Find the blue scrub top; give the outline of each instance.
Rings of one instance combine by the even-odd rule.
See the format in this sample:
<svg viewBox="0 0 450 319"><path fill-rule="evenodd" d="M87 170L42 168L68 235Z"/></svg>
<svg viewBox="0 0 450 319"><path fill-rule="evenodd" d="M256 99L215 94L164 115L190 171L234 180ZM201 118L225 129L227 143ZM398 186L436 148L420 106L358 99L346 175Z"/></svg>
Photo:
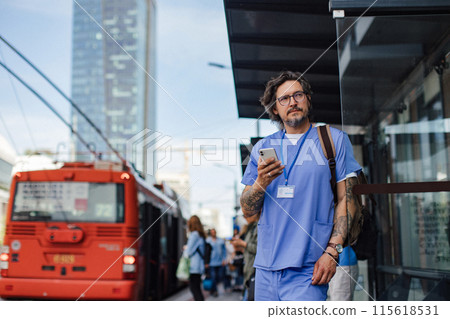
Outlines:
<svg viewBox="0 0 450 319"><path fill-rule="evenodd" d="M333 194L330 184L331 175L328 163L323 153L318 135L317 128L313 127L309 133L301 149L296 162L289 175L288 185L295 185L294 198L277 198L278 187L285 184L284 173L277 178L267 187L260 219L258 225L258 244L254 267L269 270L278 270L293 267L300 267L308 265L314 265L323 253L327 246L333 226L334 208ZM244 185L253 185L257 177L257 164L259 156L259 149L274 147L280 160L280 148L283 131L279 131L259 141L253 148L250 160L242 180ZM345 180L346 173L345 158L344 133L334 128L330 128L336 151L336 181ZM303 137L293 146L286 137L283 141L285 169L289 169L303 138Z"/></svg>

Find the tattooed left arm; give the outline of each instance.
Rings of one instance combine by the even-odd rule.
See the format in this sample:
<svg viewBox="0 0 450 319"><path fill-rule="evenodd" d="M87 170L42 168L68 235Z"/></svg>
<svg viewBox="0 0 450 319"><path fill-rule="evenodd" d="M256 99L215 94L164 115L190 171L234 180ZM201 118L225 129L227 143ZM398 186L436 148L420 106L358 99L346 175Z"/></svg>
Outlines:
<svg viewBox="0 0 450 319"><path fill-rule="evenodd" d="M329 240L329 243L339 244L343 244L347 235L346 199L345 185L345 181L337 183L337 191L338 201L335 210L334 222L332 234ZM327 284L335 274L337 263L333 257L326 253L324 253L315 264L312 280L312 285L320 285ZM337 251L331 247L323 247L324 250L336 257L338 257Z"/></svg>
<svg viewBox="0 0 450 319"><path fill-rule="evenodd" d="M338 200L337 204L335 208L334 221L333 230L329 242L337 244L343 244L347 236L348 223L347 220L346 189L346 181L342 181L337 184L337 192Z"/></svg>

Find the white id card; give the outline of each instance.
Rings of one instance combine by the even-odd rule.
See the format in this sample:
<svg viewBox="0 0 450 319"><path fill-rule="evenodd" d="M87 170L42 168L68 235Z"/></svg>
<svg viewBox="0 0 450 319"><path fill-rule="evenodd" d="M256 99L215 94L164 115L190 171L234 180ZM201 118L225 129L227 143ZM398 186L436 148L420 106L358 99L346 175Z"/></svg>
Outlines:
<svg viewBox="0 0 450 319"><path fill-rule="evenodd" d="M277 198L294 198L294 192L295 186L293 185L284 185L278 187Z"/></svg>

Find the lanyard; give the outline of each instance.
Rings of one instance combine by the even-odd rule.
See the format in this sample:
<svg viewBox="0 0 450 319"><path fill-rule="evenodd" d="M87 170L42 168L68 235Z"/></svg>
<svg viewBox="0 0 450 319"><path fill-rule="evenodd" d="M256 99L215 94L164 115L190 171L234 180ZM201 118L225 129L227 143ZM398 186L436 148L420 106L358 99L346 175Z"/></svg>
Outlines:
<svg viewBox="0 0 450 319"><path fill-rule="evenodd" d="M288 172L286 172L286 168L283 172L285 177L285 185L288 185L288 178L297 159L301 149L306 139L306 138L310 131L312 127L312 124L311 124L308 130L303 137L294 159L289 168ZM281 164L284 165L283 150L283 140L285 136L286 131L284 129L281 141Z"/></svg>

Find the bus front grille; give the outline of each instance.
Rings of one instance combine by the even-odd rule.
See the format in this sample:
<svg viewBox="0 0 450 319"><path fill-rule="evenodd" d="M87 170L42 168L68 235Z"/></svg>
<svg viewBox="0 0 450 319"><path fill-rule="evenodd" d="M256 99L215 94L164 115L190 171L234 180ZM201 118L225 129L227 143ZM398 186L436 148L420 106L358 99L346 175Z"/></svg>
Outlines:
<svg viewBox="0 0 450 319"><path fill-rule="evenodd" d="M6 235L24 235L35 236L36 232L36 226L34 225L20 225L15 224L11 225L7 225L6 230Z"/></svg>

